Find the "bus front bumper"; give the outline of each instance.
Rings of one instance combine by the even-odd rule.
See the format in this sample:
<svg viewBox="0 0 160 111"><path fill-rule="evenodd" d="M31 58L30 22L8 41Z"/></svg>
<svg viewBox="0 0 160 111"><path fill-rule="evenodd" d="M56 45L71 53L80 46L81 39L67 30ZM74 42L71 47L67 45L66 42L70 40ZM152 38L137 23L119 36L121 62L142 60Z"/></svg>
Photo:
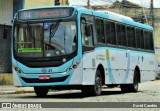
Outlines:
<svg viewBox="0 0 160 111"><path fill-rule="evenodd" d="M35 86L52 86L65 85L69 85L69 82L73 73L73 71L69 71L71 72L60 73L48 74L21 74L16 72L12 72L14 73L13 80L14 78L14 86L30 86L28 87L32 86L30 87Z"/></svg>

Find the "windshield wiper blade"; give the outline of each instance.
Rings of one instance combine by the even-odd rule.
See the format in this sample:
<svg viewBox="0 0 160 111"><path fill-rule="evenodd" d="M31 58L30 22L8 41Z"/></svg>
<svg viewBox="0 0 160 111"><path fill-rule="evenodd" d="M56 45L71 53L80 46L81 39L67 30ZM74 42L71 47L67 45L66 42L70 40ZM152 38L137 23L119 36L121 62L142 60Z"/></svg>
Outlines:
<svg viewBox="0 0 160 111"><path fill-rule="evenodd" d="M50 33L49 42L51 45L51 38L54 37L55 34L59 26L60 22L59 20L58 22L55 23L57 24L51 25L50 29Z"/></svg>

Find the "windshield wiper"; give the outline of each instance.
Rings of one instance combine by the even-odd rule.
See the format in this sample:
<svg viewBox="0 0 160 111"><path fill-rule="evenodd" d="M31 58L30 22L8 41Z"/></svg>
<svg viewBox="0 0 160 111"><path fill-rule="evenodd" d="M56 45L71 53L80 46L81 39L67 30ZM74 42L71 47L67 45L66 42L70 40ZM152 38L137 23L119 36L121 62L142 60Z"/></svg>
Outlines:
<svg viewBox="0 0 160 111"><path fill-rule="evenodd" d="M33 39L34 43L34 48L36 48L35 37L33 36L32 29L31 25L28 23L27 24L27 30L32 39Z"/></svg>
<svg viewBox="0 0 160 111"><path fill-rule="evenodd" d="M50 43L51 45L51 38L54 37L55 34L59 26L60 22L59 20L58 22L55 23L57 24L51 25L50 30L49 45Z"/></svg>

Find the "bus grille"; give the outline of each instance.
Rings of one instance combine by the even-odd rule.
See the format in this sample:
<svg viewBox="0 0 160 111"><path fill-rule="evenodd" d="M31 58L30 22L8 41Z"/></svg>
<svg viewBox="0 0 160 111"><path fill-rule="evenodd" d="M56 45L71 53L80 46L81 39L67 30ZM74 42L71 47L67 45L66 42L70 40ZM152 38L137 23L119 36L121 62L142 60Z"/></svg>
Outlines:
<svg viewBox="0 0 160 111"><path fill-rule="evenodd" d="M27 83L45 83L58 82L62 82L66 80L69 76L68 74L67 76L55 78L52 78L48 80L39 80L38 78L34 78L30 79L32 78L27 78L21 77L21 79Z"/></svg>

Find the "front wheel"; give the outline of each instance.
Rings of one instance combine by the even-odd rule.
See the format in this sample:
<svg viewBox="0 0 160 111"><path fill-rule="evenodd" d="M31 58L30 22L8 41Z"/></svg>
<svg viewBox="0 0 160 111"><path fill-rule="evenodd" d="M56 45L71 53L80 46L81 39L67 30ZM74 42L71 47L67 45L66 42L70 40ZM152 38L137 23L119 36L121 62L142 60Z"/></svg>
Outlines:
<svg viewBox="0 0 160 111"><path fill-rule="evenodd" d="M34 89L35 92L38 97L45 97L47 94L49 90L49 87L47 87L35 86Z"/></svg>
<svg viewBox="0 0 160 111"><path fill-rule="evenodd" d="M98 69L96 72L95 81L95 85L84 87L81 89L82 93L87 94L94 95L92 96L97 96L101 95L102 87L102 78L101 73Z"/></svg>

